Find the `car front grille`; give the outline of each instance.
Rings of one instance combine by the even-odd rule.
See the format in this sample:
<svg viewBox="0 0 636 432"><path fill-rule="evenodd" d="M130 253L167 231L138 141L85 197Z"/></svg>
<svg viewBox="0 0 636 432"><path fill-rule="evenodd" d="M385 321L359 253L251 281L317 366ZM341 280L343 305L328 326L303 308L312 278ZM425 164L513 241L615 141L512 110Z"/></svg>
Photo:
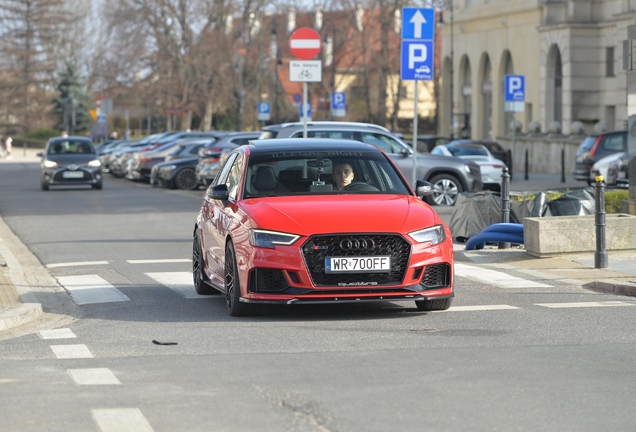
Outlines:
<svg viewBox="0 0 636 432"><path fill-rule="evenodd" d="M397 285L402 283L409 261L411 249L411 244L399 235L381 234L352 234L348 235L322 235L310 237L301 248L306 265L315 286L340 286ZM391 256L391 271L380 273L325 273L325 257L344 257L346 256ZM368 249L346 250L340 246L343 241L349 241L374 245Z"/></svg>
<svg viewBox="0 0 636 432"><path fill-rule="evenodd" d="M423 277L421 283L423 285L428 289L433 288L439 288L448 286L450 282L450 266L444 262L443 264L439 264L427 266Z"/></svg>

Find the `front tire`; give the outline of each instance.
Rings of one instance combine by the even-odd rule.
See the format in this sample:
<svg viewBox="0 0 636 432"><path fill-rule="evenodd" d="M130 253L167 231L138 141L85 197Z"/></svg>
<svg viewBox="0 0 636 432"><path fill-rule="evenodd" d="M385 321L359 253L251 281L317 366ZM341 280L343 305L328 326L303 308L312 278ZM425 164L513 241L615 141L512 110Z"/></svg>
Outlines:
<svg viewBox="0 0 636 432"><path fill-rule="evenodd" d="M103 184L104 183L101 182L97 183L91 186L94 188L92 189L101 190L103 189Z"/></svg>
<svg viewBox="0 0 636 432"><path fill-rule="evenodd" d="M433 194L427 197L427 202L431 205L452 206L456 203L459 193L463 192L463 187L457 178L448 174L441 174L433 177L430 181L433 190Z"/></svg>
<svg viewBox="0 0 636 432"><path fill-rule="evenodd" d="M49 189L49 185L43 182L41 182L41 190L46 191L50 190Z"/></svg>
<svg viewBox="0 0 636 432"><path fill-rule="evenodd" d="M415 302L418 310L423 311L436 311L445 310L449 309L452 303L452 298L446 299L429 300L419 301Z"/></svg>
<svg viewBox="0 0 636 432"><path fill-rule="evenodd" d="M200 295L207 295L220 294L218 291L208 284L207 278L204 271L204 262L201 245L199 238L198 231L195 231L193 242L193 252L192 261L193 271L192 269L195 291Z"/></svg>
<svg viewBox="0 0 636 432"><path fill-rule="evenodd" d="M195 172L193 168L184 168L176 174L174 181L176 188L180 189L191 190L196 190L199 186L195 176Z"/></svg>
<svg viewBox="0 0 636 432"><path fill-rule="evenodd" d="M226 246L225 263L225 284L226 306L231 316L246 316L255 315L260 312L260 305L250 304L240 302L240 283L238 267L236 259L235 250L233 245L230 241Z"/></svg>

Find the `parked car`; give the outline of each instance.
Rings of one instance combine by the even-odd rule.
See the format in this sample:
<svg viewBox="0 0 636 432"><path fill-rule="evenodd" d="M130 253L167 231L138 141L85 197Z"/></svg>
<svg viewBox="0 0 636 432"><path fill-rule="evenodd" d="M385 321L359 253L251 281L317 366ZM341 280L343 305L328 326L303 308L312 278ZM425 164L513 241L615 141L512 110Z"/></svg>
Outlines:
<svg viewBox="0 0 636 432"><path fill-rule="evenodd" d="M446 137L427 135L419 135L417 138L417 152L429 153L437 146L447 144L452 140ZM408 144L412 147L412 140L403 140Z"/></svg>
<svg viewBox="0 0 636 432"><path fill-rule="evenodd" d="M261 132L226 132L223 136L219 136L216 140L209 142L204 148L200 149L198 154L199 158L199 162L195 170L195 174L199 182L205 186L209 185L213 178L210 177L212 171L205 168L211 164L218 165L222 155L231 152L238 146L246 144L251 140L255 140L259 138Z"/></svg>
<svg viewBox="0 0 636 432"><path fill-rule="evenodd" d="M146 142L137 141L135 142L129 142L125 145L118 147L109 155L108 162L108 166L110 174L116 177L120 178L125 176L128 168L127 162L133 155L135 153L140 151L149 144Z"/></svg>
<svg viewBox="0 0 636 432"><path fill-rule="evenodd" d="M198 162L198 156L192 158L182 159L174 161L161 162L152 167L150 180L150 184L157 187L164 187L174 189L197 190L201 184L197 181L195 174L195 169Z"/></svg>
<svg viewBox="0 0 636 432"><path fill-rule="evenodd" d="M481 178L484 189L499 191L501 190L501 181L502 169L506 166L504 162L494 157L484 145L474 142L454 141L449 144L436 146L430 154L436 154L450 156L454 156L474 161L480 166Z"/></svg>
<svg viewBox="0 0 636 432"><path fill-rule="evenodd" d="M511 150L507 150L499 143L494 141L480 140L462 139L461 139L451 141L457 143L472 143L479 144L485 146L493 157L502 161L508 168L511 175L512 175L513 166L512 161L512 154Z"/></svg>
<svg viewBox="0 0 636 432"><path fill-rule="evenodd" d="M190 157L196 157L198 150L210 141L209 137L207 138L180 138L173 141L169 141L161 146L149 151L141 151L132 154L131 161L131 168L127 170L126 177L131 180L141 180L148 181L150 177L152 167L158 163L163 162L178 149L180 152L184 150L184 145L188 145L188 149L186 153L191 152Z"/></svg>
<svg viewBox="0 0 636 432"><path fill-rule="evenodd" d="M434 193L426 198L428 203L432 205L454 205L459 194L464 191L477 191L482 189L481 175L479 167L475 162L454 157L417 153L416 178L432 183ZM371 144L384 151L402 171L406 178L412 178L413 164L413 149L395 136L386 128L373 124L349 122L324 122L318 121L307 123L308 137L340 139L351 139ZM260 139L281 138L295 138L303 136L303 123L296 122L267 126L262 129Z"/></svg>
<svg viewBox="0 0 636 432"><path fill-rule="evenodd" d="M635 154L631 154L624 153L621 157L611 164L608 170L608 178L615 178L615 185L619 188L629 188L629 168L628 170L629 161Z"/></svg>
<svg viewBox="0 0 636 432"><path fill-rule="evenodd" d="M453 245L450 231L437 214L422 198L432 192L430 183L417 181L414 190L390 157L373 145L342 139L277 139L254 141L238 148L229 155L217 179L207 190L193 229L193 278L196 291L200 294L224 293L227 308L231 316L258 314L261 304L326 304L373 301L414 301L418 310L444 310L450 307L453 295ZM340 191L329 180L337 165L350 164L353 180Z"/></svg>
<svg viewBox="0 0 636 432"><path fill-rule="evenodd" d="M590 182L596 182L596 177L602 175L607 186L616 186L616 182L618 171L612 171L612 175L610 175L610 166L617 161L622 157L628 155L625 153L614 153L598 160L592 167L590 171Z"/></svg>
<svg viewBox="0 0 636 432"><path fill-rule="evenodd" d="M627 131L619 131L605 133L598 135L593 135L586 137L579 147L576 154L576 165L573 174L575 180L581 181L585 181L589 184L593 184L590 175L592 167L596 162L605 157L612 154L627 152Z"/></svg>
<svg viewBox="0 0 636 432"><path fill-rule="evenodd" d="M75 136L59 137L50 139L44 152L36 153L41 159L41 168L40 181L42 190L47 191L51 186L66 185L87 185L95 189L103 189L101 165L98 154L90 138Z"/></svg>

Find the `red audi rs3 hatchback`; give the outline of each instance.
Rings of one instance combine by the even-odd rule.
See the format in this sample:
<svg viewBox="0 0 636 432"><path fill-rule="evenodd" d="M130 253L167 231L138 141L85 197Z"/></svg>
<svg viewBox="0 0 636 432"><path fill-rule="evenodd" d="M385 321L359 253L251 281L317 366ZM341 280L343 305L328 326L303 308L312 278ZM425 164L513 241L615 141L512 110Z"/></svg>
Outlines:
<svg viewBox="0 0 636 432"><path fill-rule="evenodd" d="M233 317L257 314L263 304L324 304L369 301L414 301L419 310L444 310L450 307L453 295L453 249L450 231L437 214L422 198L432 193L430 184L419 180L414 190L388 156L374 146L355 141L330 139L274 139L253 141L232 151L207 190L194 227L193 256L193 275L196 291L200 294L224 293L228 310Z"/></svg>

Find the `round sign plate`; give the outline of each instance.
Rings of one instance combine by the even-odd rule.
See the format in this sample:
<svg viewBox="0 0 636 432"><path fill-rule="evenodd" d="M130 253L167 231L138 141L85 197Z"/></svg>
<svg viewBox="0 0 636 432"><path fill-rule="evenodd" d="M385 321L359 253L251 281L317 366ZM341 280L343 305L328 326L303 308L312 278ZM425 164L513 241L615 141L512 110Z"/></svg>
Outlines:
<svg viewBox="0 0 636 432"><path fill-rule="evenodd" d="M302 27L293 32L290 38L290 49L292 54L301 60L310 60L316 56L320 52L322 44L321 37L314 29L306 27Z"/></svg>

